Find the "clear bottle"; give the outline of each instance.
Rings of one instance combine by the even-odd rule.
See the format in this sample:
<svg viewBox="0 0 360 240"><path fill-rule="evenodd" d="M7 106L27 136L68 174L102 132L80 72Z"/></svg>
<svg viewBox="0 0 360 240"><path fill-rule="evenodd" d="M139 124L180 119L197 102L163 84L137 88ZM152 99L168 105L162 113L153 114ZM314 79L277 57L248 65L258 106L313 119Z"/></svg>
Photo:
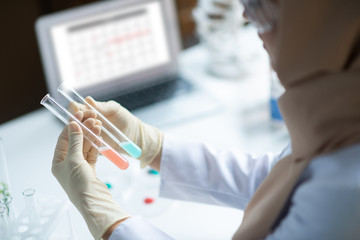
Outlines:
<svg viewBox="0 0 360 240"><path fill-rule="evenodd" d="M37 201L35 194L35 189L27 189L22 192L25 202L25 210L27 215L28 221L30 226L36 226L40 225L40 218L38 206Z"/></svg>

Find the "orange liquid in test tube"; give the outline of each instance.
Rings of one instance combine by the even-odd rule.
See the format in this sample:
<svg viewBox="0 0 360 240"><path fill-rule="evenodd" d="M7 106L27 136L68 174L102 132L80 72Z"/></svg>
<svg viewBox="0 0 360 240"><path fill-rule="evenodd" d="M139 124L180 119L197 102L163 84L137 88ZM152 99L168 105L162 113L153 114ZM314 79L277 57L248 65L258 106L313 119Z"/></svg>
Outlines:
<svg viewBox="0 0 360 240"><path fill-rule="evenodd" d="M121 169L123 170L128 168L129 164L129 163L126 159L113 149L111 148L103 147L105 148L100 149L100 153L102 154L111 161L117 166Z"/></svg>

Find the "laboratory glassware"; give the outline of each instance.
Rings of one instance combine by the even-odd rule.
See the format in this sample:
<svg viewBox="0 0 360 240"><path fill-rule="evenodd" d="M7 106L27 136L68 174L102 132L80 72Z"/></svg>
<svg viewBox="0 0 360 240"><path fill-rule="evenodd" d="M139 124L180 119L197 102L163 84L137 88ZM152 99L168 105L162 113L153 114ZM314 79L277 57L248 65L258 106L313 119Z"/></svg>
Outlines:
<svg viewBox="0 0 360 240"><path fill-rule="evenodd" d="M155 174L149 173L149 167L147 167L146 171L139 171L136 177L137 181L125 192L121 190L114 189L112 193L117 200L122 204L127 206L127 210L132 214L136 215L140 214L145 217L157 217L167 212L173 205L173 201L159 197L159 192L161 179L160 174Z"/></svg>
<svg viewBox="0 0 360 240"><path fill-rule="evenodd" d="M6 196L0 200L0 203L6 206L7 210L7 217L9 224L11 224L15 223L16 218L15 215L15 211L13 205L13 197L9 196Z"/></svg>
<svg viewBox="0 0 360 240"><path fill-rule="evenodd" d="M0 203L4 205L6 208L7 226L7 233L12 236L14 237L10 239L16 239L15 237L17 234L17 228L15 211L13 205L13 197L9 196L7 196L0 200Z"/></svg>
<svg viewBox="0 0 360 240"><path fill-rule="evenodd" d="M24 196L26 214L28 219L29 225L33 226L40 225L40 219L39 210L36 197L35 194L35 189L33 189L29 188L31 189L26 189L22 192L23 198Z"/></svg>
<svg viewBox="0 0 360 240"><path fill-rule="evenodd" d="M208 55L206 69L209 73L218 77L227 78L239 78L244 72L243 61L241 55L240 37L242 25L243 25L244 21L241 15L241 4L236 0L225 0L221 1L211 0L198 0L197 7L193 10L193 14L196 24L196 31L199 37L201 43L204 47Z"/></svg>
<svg viewBox="0 0 360 240"><path fill-rule="evenodd" d="M0 138L0 199L10 195L9 188L9 178L8 173L6 156L5 155L3 141L1 137Z"/></svg>
<svg viewBox="0 0 360 240"><path fill-rule="evenodd" d="M5 238L5 240L8 234L8 228L7 213L7 209L5 205L0 203L0 232L2 236L3 234Z"/></svg>
<svg viewBox="0 0 360 240"><path fill-rule="evenodd" d="M64 123L69 125L69 122L74 121L78 123L82 129L84 133L84 137L91 142L92 146L93 146L102 154L111 161L118 167L123 170L128 168L129 164L128 160L126 159L120 154L115 150L106 142L99 136L94 133L73 115L64 107L60 104L48 94L41 100L41 104L44 106Z"/></svg>
<svg viewBox="0 0 360 240"><path fill-rule="evenodd" d="M134 143L120 130L113 124L102 114L95 108L88 103L76 90L72 88L66 83L62 83L58 88L58 92L60 92L67 100L85 105L87 108L92 110L97 113L97 118L103 123L101 128L102 133L108 136L108 142L111 146L115 144L119 146L130 156L134 158L140 157L142 152L140 148ZM111 145L111 140L114 143Z"/></svg>
<svg viewBox="0 0 360 240"><path fill-rule="evenodd" d="M39 239L43 240L48 239L76 239L72 230L72 220L69 216L70 206L70 202L66 199L62 199L57 196L45 195L39 195L35 193L35 189L30 188L24 190L22 193L24 200L25 206L23 210L16 219L16 224L11 233L12 238L8 240L22 240Z"/></svg>

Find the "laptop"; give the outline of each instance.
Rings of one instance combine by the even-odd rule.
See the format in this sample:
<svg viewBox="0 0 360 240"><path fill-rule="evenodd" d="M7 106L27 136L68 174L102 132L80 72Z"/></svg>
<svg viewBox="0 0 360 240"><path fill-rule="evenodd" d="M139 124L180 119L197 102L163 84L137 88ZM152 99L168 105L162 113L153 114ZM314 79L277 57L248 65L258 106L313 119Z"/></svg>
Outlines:
<svg viewBox="0 0 360 240"><path fill-rule="evenodd" d="M158 126L189 120L214 110L215 100L182 77L179 73L178 61L181 48L175 8L173 0L122 0L120 1L102 1L42 16L35 22L36 33L49 93L61 102L61 98L57 90L58 86L64 82L76 89L83 96L91 96L98 101L115 100L146 122ZM193 104L199 104L198 108Z"/></svg>

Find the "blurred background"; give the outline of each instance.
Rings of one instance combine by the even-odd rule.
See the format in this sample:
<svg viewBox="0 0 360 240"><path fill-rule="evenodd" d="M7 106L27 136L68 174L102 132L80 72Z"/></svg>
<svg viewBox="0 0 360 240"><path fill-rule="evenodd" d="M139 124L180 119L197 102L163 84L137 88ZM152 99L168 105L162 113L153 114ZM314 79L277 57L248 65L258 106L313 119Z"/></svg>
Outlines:
<svg viewBox="0 0 360 240"><path fill-rule="evenodd" d="M1 80L0 95L0 108L4 110L0 116L0 124L41 107L40 100L47 92L42 66L35 35L34 26L35 21L39 16L92 2L96 2L96 0L2 0L0 3L0 27L1 31L0 46L1 57L0 60ZM184 49L197 44L198 40L195 34L195 24L191 12L198 2L195 0L176 0L178 15L178 20L182 41L182 45Z"/></svg>

